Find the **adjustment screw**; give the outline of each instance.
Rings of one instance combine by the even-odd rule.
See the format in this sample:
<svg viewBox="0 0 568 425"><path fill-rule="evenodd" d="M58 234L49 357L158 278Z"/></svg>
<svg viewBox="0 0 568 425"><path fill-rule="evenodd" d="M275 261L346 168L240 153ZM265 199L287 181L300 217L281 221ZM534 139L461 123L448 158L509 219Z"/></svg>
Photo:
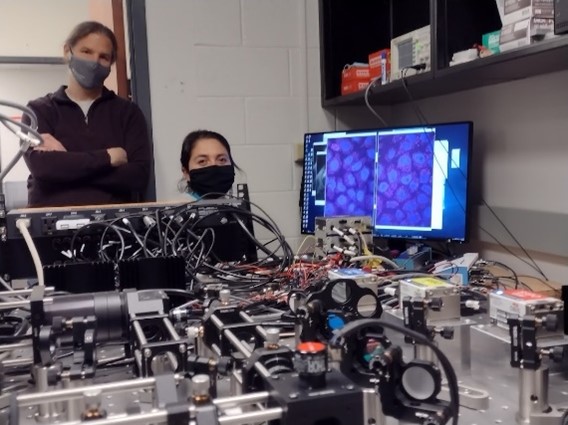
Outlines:
<svg viewBox="0 0 568 425"><path fill-rule="evenodd" d="M230 290L228 289L222 289L219 293L219 298L222 304L228 304L230 300Z"/></svg>

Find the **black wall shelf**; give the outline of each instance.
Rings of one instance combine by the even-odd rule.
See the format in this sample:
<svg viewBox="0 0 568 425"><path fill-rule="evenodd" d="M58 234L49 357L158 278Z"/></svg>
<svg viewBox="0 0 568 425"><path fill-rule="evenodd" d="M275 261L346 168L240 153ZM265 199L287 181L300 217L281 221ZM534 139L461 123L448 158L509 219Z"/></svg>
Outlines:
<svg viewBox="0 0 568 425"><path fill-rule="evenodd" d="M432 71L408 77L406 81L413 98L418 99L442 95L568 69L568 36L557 37L513 50L450 67L449 62L454 52L471 47L474 42L481 42L481 34L501 28L501 23L494 0L462 0L458 2L451 0L420 0L419 16L396 13L394 5L402 0L383 0L374 4L373 13L378 14L380 8L390 19L391 28L403 28L409 31L423 26L426 13L425 6L429 6L430 14L432 49L431 53ZM362 51L371 52L388 46L389 37L398 35L381 29L380 35L374 27L355 32L366 42L358 46L357 57L351 59L351 44L337 43L353 31L345 22L352 23L357 21L357 16L368 11L365 3L357 3L356 7L349 9L345 8L346 0L320 0L320 29L322 88L322 106L327 107L364 105L364 91L344 96L339 95L340 73L344 64L355 61L364 61ZM382 86L377 84L369 91L369 100L372 104L385 105L407 102L409 98L400 80ZM395 25L395 20L411 19L404 24ZM345 23L341 28L333 25L338 21ZM373 39L375 44L367 42Z"/></svg>

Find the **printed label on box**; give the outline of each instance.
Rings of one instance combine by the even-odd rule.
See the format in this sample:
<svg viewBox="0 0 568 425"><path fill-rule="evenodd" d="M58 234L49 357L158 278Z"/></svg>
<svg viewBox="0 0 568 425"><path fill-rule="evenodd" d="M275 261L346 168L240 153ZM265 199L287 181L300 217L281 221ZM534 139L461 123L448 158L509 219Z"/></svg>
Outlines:
<svg viewBox="0 0 568 425"><path fill-rule="evenodd" d="M341 86L341 94L344 95L350 94L356 92L363 90L369 85L369 82L353 81L349 81L351 82L342 83Z"/></svg>
<svg viewBox="0 0 568 425"><path fill-rule="evenodd" d="M364 67L354 66L348 66L343 69L342 73L342 77L343 81L360 80L368 80L370 77L369 66Z"/></svg>
<svg viewBox="0 0 568 425"><path fill-rule="evenodd" d="M500 39L500 43L502 44L521 39L525 38L527 36L530 20L528 19L516 23L504 26L501 30Z"/></svg>
<svg viewBox="0 0 568 425"><path fill-rule="evenodd" d="M411 279L411 282L424 286L431 287L446 286L449 284L448 283L440 279L436 278L424 277L420 277L422 278L417 278Z"/></svg>
<svg viewBox="0 0 568 425"><path fill-rule="evenodd" d="M505 0L504 11L505 9L505 14L509 14L514 12L523 8L530 7L531 5L531 0Z"/></svg>

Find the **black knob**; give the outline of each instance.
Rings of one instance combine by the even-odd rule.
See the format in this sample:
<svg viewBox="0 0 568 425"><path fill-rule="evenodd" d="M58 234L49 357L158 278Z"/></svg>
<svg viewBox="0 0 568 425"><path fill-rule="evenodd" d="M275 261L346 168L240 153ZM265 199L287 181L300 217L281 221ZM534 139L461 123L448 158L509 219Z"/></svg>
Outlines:
<svg viewBox="0 0 568 425"><path fill-rule="evenodd" d="M234 364L233 360L231 357L223 356L218 359L217 364L217 370L219 374L224 375L228 374L232 369Z"/></svg>
<svg viewBox="0 0 568 425"><path fill-rule="evenodd" d="M434 298L432 299L431 300L429 306L433 311L441 311L441 310L443 306L443 302L442 298Z"/></svg>
<svg viewBox="0 0 568 425"><path fill-rule="evenodd" d="M556 331L558 328L558 316L554 314L549 314L545 317L544 326L545 324L545 329L549 331Z"/></svg>
<svg viewBox="0 0 568 425"><path fill-rule="evenodd" d="M57 316L53 318L52 323L52 328L55 333L61 333L64 327L63 317L59 316Z"/></svg>
<svg viewBox="0 0 568 425"><path fill-rule="evenodd" d="M553 348L551 352L550 357L553 361L559 363L563 361L564 359L566 347L564 346L558 346Z"/></svg>
<svg viewBox="0 0 568 425"><path fill-rule="evenodd" d="M440 336L445 339L453 339L454 335L454 329L451 327L444 327L440 332Z"/></svg>

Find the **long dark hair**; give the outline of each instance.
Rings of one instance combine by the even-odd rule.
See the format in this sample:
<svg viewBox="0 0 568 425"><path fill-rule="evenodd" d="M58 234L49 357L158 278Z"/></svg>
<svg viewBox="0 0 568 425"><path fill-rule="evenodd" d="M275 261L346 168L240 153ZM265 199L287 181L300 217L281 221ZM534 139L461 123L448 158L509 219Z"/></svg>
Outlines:
<svg viewBox="0 0 568 425"><path fill-rule="evenodd" d="M231 162L235 169L241 171L241 169L236 165L231 153L230 145L225 137L216 132L208 130L197 130L189 133L185 138L182 144L180 159L181 165L184 170L188 171L188 164L195 145L200 139L215 139L221 143L227 151Z"/></svg>
<svg viewBox="0 0 568 425"><path fill-rule="evenodd" d="M83 38L91 34L96 33L104 35L111 41L112 47L112 56L111 61L112 63L116 62L118 46L117 40L112 30L101 23L96 21L86 21L77 25L70 33L65 42L65 46L70 48L74 47L77 42Z"/></svg>

